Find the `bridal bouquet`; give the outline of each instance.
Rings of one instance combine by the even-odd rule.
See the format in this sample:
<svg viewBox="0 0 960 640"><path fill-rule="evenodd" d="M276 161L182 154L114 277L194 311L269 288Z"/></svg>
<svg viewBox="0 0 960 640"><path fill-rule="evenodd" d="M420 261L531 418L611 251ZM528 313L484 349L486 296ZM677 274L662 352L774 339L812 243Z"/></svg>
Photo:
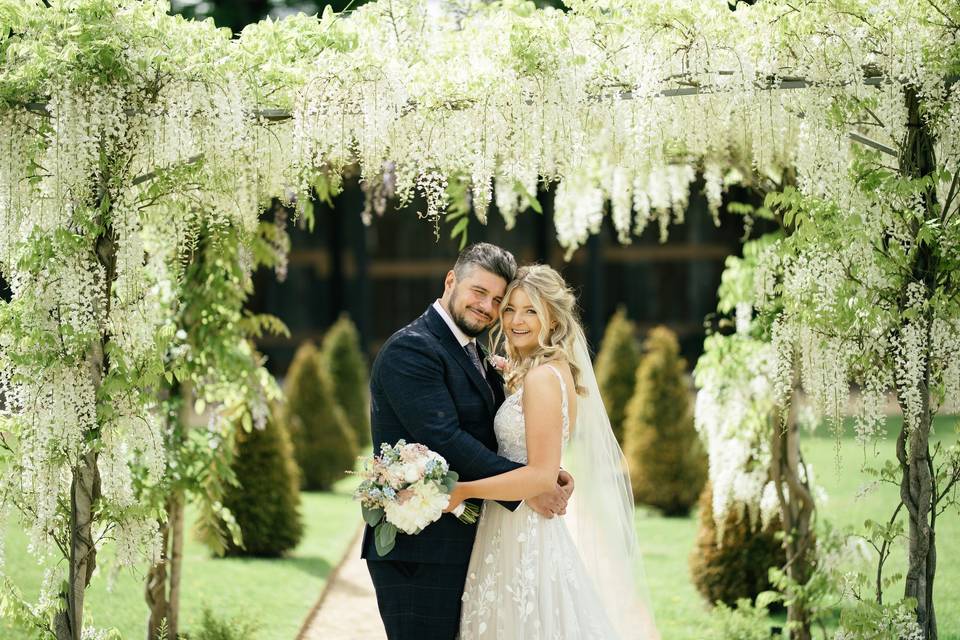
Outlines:
<svg viewBox="0 0 960 640"><path fill-rule="evenodd" d="M359 474L362 480L354 495L354 499L360 501L364 521L374 529L377 552L383 557L394 548L397 530L413 535L420 533L425 527L439 519L449 502L449 495L458 479L458 474L452 471L444 458L423 445L399 440L395 446L382 443L380 455L367 457ZM479 510L474 504L463 503L453 512L461 521L471 524L477 521Z"/></svg>

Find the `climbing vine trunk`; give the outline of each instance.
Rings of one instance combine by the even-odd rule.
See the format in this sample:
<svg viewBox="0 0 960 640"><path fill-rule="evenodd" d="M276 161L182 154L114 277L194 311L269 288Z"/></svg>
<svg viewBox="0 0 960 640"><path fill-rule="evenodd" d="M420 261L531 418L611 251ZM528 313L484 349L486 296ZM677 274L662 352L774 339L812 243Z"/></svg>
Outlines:
<svg viewBox="0 0 960 640"><path fill-rule="evenodd" d="M161 557L148 571L146 582L145 597L149 610L149 615L147 629L147 640L167 640L172 637L168 634L163 634L163 621L169 618L169 608L166 591L167 579L167 550L169 543L169 533L170 529L169 520L160 523Z"/></svg>
<svg viewBox="0 0 960 640"><path fill-rule="evenodd" d="M166 520L159 523L161 536L162 554L158 562L151 567L147 575L145 598L150 612L147 627L147 640L175 640L178 636L180 583L182 574L183 524L184 500L181 492L175 490L168 498L166 506Z"/></svg>
<svg viewBox="0 0 960 640"><path fill-rule="evenodd" d="M183 559L184 519L184 498L182 492L177 492L171 498L171 504L168 513L169 517L171 541L170 564L169 611L168 625L171 640L177 638L179 633L179 610Z"/></svg>
<svg viewBox="0 0 960 640"><path fill-rule="evenodd" d="M913 354L923 365L915 388L907 387L898 375L897 396L905 420L896 442L897 456L902 473L900 496L908 515L908 566L905 583L905 597L916 599L917 620L926 640L937 640L937 632L933 596L936 563L934 497L936 482L929 446L932 418L930 403L931 320L928 306L924 306L916 317L908 321L922 329L921 354ZM906 177L916 179L932 177L936 171L933 137L920 113L920 100L915 87L908 86L905 91L908 120L907 131L899 160L901 173ZM937 254L920 233L921 224L941 222L932 180L922 195L923 219L914 216L913 232L918 244L912 262L912 282L921 284L925 303L936 288L935 275L939 272ZM910 318L916 311L916 305L907 291L902 291L899 301L901 317ZM910 397L919 398L919 412L910 402Z"/></svg>
<svg viewBox="0 0 960 640"><path fill-rule="evenodd" d="M805 585L810 578L814 548L813 520L815 513L815 507L800 449L799 432L796 417L796 402L792 401L786 421L781 420L782 411L774 411L771 447L771 475L777 492L784 533L784 547L786 554L786 571L791 580L798 585ZM810 612L803 596L789 597L787 620L791 628L789 637L795 640L812 640Z"/></svg>
<svg viewBox="0 0 960 640"><path fill-rule="evenodd" d="M100 497L101 488L96 441L99 436L98 429L88 431L84 449L72 470L69 538L67 551L69 555L69 576L66 585L66 593L61 593L63 608L55 614L53 624L57 640L81 640L85 592L96 566L97 551L93 523L96 504ZM116 272L116 244L113 239L113 229L109 227L95 240L94 252L105 273L106 303L105 318L109 315L110 297ZM94 389L99 390L103 379L109 369L106 346L109 339L108 331L103 327L98 341L93 344L87 357L87 371Z"/></svg>
<svg viewBox="0 0 960 640"><path fill-rule="evenodd" d="M185 493L184 488L174 483L165 499L164 511L166 516L158 522L161 534L161 556L148 573L145 592L145 598L150 611L147 628L147 640L176 640L179 636L179 607L183 552L183 528ZM163 392L164 400L180 407L179 412L171 412L166 423L166 447L169 452L177 452L182 448L186 440L188 426L186 398L190 395L189 389L177 380Z"/></svg>
<svg viewBox="0 0 960 640"><path fill-rule="evenodd" d="M932 419L928 399L925 392L921 417L913 431L904 425L897 439L897 455L902 471L900 495L908 514L909 525L908 550L908 564L904 597L915 598L917 619L926 640L937 640L937 632L933 596L933 588L936 569L935 525L932 501L935 485L929 448L929 437ZM924 379L929 380L928 367ZM925 383L922 387L926 392L927 387Z"/></svg>
<svg viewBox="0 0 960 640"><path fill-rule="evenodd" d="M93 529L92 524L94 507L100 493L100 480L97 465L97 453L87 452L82 457L78 466L73 469L73 477L71 485L71 509L70 564L66 598L66 610L58 612L55 618L55 630L58 640L81 640L82 624L85 590L89 583L96 564L96 547L93 538Z"/></svg>

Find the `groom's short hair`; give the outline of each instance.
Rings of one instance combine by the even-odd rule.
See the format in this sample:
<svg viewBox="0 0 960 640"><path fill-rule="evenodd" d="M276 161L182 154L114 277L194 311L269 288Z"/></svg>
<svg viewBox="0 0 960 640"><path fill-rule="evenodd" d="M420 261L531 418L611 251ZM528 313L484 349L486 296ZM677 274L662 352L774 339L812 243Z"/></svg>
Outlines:
<svg viewBox="0 0 960 640"><path fill-rule="evenodd" d="M472 268L476 266L503 278L508 284L514 279L517 268L514 256L508 251L498 246L489 243L481 242L469 245L460 252L453 269L458 280L464 277Z"/></svg>

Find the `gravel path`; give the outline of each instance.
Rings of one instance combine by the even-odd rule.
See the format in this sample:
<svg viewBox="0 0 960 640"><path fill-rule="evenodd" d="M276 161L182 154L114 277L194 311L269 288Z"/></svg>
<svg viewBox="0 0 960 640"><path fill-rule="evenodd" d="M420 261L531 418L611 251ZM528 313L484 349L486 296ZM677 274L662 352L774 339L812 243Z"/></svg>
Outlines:
<svg viewBox="0 0 960 640"><path fill-rule="evenodd" d="M387 640L377 608L374 589L365 563L360 557L360 543L363 537L358 532L341 564L331 576L328 585L297 640Z"/></svg>

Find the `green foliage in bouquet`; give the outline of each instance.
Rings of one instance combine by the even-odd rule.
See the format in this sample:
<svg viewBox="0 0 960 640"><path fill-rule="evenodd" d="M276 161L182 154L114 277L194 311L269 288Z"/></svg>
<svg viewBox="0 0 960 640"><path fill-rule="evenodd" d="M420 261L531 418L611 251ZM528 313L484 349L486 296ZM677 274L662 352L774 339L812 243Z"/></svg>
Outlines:
<svg viewBox="0 0 960 640"><path fill-rule="evenodd" d="M606 328L595 365L596 375L605 407L614 433L620 445L624 447L624 424L627 405L635 390L636 371L640 361L640 350L636 335L636 324L628 319L624 308L620 307L612 317Z"/></svg>
<svg viewBox="0 0 960 640"><path fill-rule="evenodd" d="M263 429L255 429L249 432L237 429L237 450L233 466L238 485L230 489L225 496L224 505L233 515L242 535L242 541L227 540L227 555L278 556L295 547L303 536L303 526L300 513L299 470L294 460L291 442L283 421L278 418L279 409L274 408Z"/></svg>
<svg viewBox="0 0 960 640"><path fill-rule="evenodd" d="M337 402L341 406L358 445L362 447L369 446L371 442L369 415L369 383L367 363L360 347L359 335L355 324L344 314L326 333L321 346L321 362L332 383L334 396Z"/></svg>
<svg viewBox="0 0 960 640"><path fill-rule="evenodd" d="M290 431L297 461L302 472L302 488L306 490L329 490L336 481L344 477L346 471L354 467L358 450L355 436L348 423L344 412L336 402L333 383L322 365L319 353L313 343L307 341L297 350L288 372L284 387L287 400L285 412L285 421Z"/></svg>
<svg viewBox="0 0 960 640"><path fill-rule="evenodd" d="M630 465L635 502L659 508L667 516L685 516L695 502L706 479L706 459L694 427L688 387L685 377L686 362L679 354L679 346L675 333L664 327L655 327L649 333L644 345L645 352L637 369L634 395L628 403L624 428L625 452Z"/></svg>
<svg viewBox="0 0 960 640"><path fill-rule="evenodd" d="M770 567L782 567L786 561L781 542L776 538L781 525L779 517L773 518L766 528L759 523L752 523L746 513L740 514L737 509L730 509L724 523L722 537L718 535L712 504L713 496L712 485L708 482L700 496L699 505L699 529L696 544L690 556L690 568L694 584L700 593L710 602L734 606L742 599L755 600L760 594L773 588L768 575Z"/></svg>

